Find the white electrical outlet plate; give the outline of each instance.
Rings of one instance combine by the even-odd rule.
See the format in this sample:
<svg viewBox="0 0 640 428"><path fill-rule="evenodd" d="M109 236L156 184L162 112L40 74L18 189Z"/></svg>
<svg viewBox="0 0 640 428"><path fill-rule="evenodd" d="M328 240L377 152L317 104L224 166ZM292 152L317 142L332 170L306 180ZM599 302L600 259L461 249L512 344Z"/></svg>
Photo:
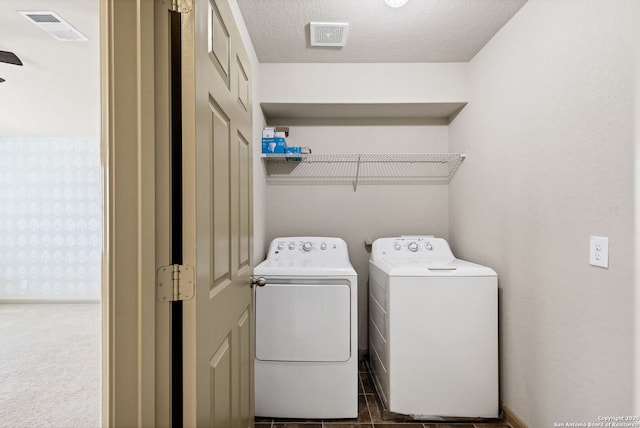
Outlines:
<svg viewBox="0 0 640 428"><path fill-rule="evenodd" d="M589 255L589 264L593 266L608 268L608 262L609 250L608 237L590 236Z"/></svg>

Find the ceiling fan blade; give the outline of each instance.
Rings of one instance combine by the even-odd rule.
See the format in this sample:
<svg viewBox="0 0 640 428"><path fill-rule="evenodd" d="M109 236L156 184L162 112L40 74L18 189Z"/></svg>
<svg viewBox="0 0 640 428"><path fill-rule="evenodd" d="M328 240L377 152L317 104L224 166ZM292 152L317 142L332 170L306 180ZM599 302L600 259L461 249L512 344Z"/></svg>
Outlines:
<svg viewBox="0 0 640 428"><path fill-rule="evenodd" d="M23 64L21 60L12 52L4 51L0 51L0 62L22 66Z"/></svg>
<svg viewBox="0 0 640 428"><path fill-rule="evenodd" d="M5 79L1 78L0 79L0 83L5 82Z"/></svg>

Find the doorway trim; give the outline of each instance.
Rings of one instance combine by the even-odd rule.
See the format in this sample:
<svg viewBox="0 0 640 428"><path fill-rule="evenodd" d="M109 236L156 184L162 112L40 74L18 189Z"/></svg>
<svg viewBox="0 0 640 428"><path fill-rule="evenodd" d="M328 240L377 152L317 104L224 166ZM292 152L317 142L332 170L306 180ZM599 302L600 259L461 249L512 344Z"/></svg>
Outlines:
<svg viewBox="0 0 640 428"><path fill-rule="evenodd" d="M101 130L104 197L103 281L102 294L102 426L163 426L163 422L156 419L156 310L155 285L156 257L156 193L154 33L154 0L100 0L101 45Z"/></svg>

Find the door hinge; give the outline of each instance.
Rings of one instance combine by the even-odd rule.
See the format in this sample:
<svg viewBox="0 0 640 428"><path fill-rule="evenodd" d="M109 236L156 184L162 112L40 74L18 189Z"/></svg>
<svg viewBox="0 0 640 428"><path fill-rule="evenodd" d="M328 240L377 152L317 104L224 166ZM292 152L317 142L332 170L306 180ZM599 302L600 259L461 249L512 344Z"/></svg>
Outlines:
<svg viewBox="0 0 640 428"><path fill-rule="evenodd" d="M194 268L190 266L176 264L160 267L157 271L157 300L163 302L191 300L195 294Z"/></svg>
<svg viewBox="0 0 640 428"><path fill-rule="evenodd" d="M171 10L178 13L183 14L189 13L192 11L193 7L193 0L171 0Z"/></svg>

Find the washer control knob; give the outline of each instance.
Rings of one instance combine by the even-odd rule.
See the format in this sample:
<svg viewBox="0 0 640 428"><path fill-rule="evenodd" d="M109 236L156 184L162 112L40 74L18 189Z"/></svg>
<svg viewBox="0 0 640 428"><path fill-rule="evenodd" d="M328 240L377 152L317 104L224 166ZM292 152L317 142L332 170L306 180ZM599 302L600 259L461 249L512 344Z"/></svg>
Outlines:
<svg viewBox="0 0 640 428"><path fill-rule="evenodd" d="M324 243L321 243L320 248L322 250L326 250L327 246L326 243L322 242Z"/></svg>
<svg viewBox="0 0 640 428"><path fill-rule="evenodd" d="M412 242L408 244L408 249L412 252L416 252L418 249L418 244L416 242Z"/></svg>
<svg viewBox="0 0 640 428"><path fill-rule="evenodd" d="M279 243L277 246L278 251L279 250L283 250L285 246L284 245L283 243Z"/></svg>
<svg viewBox="0 0 640 428"><path fill-rule="evenodd" d="M303 249L305 252L309 252L312 248L312 246L311 242L305 242L303 245Z"/></svg>
<svg viewBox="0 0 640 428"><path fill-rule="evenodd" d="M291 250L294 250L295 248L295 244L294 242L290 242L288 247L290 251Z"/></svg>
<svg viewBox="0 0 640 428"><path fill-rule="evenodd" d="M401 245L397 243L394 245L394 249L397 251L401 250Z"/></svg>
<svg viewBox="0 0 640 428"><path fill-rule="evenodd" d="M425 248L427 249L425 250L432 251L433 249L433 247L431 243L426 243Z"/></svg>

